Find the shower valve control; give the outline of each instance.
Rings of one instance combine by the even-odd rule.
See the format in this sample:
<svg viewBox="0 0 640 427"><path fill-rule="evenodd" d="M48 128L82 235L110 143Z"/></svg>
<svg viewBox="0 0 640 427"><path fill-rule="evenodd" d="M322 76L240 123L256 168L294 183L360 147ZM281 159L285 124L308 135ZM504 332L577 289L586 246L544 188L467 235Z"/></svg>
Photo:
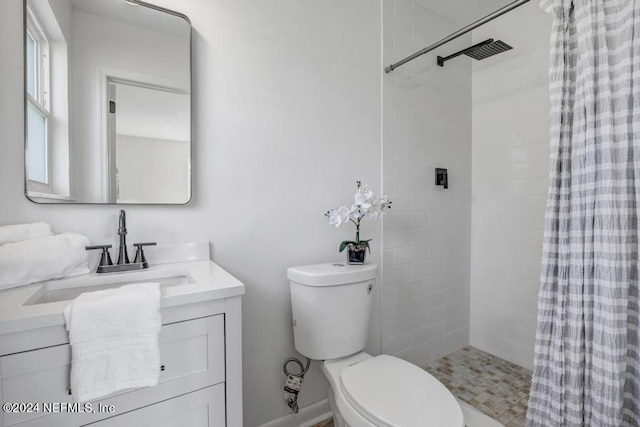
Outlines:
<svg viewBox="0 0 640 427"><path fill-rule="evenodd" d="M448 187L448 174L447 169L443 168L436 168L435 171L435 185L441 186L445 189L449 188Z"/></svg>

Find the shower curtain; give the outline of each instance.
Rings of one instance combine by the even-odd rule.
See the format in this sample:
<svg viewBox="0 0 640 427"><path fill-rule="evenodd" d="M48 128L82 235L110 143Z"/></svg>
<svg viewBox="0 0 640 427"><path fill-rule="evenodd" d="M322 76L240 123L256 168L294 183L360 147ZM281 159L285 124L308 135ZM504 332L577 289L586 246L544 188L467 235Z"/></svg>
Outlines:
<svg viewBox="0 0 640 427"><path fill-rule="evenodd" d="M549 191L546 215L533 377L526 426L613 426L640 426L640 351L638 273L638 201L640 197L640 0L543 0L540 5L553 16L550 75L551 111L551 155Z"/></svg>

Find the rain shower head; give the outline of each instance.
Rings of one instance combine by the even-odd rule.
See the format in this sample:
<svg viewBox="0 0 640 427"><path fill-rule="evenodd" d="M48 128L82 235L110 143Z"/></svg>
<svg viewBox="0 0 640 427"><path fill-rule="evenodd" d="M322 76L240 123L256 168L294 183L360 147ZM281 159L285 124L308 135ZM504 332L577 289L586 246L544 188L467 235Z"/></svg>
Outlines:
<svg viewBox="0 0 640 427"><path fill-rule="evenodd" d="M437 62L439 66L443 66L445 61L452 59L463 54L477 60L482 60L505 51L512 49L512 47L500 40L495 41L492 39L488 39L484 41L446 57L437 56Z"/></svg>
<svg viewBox="0 0 640 427"><path fill-rule="evenodd" d="M500 40L497 40L465 53L465 55L477 60L481 60L508 50L512 49L512 47Z"/></svg>

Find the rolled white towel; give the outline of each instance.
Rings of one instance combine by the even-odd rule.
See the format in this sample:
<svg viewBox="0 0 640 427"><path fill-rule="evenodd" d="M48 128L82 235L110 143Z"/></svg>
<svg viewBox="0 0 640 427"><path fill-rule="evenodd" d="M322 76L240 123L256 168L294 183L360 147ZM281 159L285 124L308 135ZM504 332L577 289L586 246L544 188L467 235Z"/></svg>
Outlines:
<svg viewBox="0 0 640 427"><path fill-rule="evenodd" d="M35 222L31 223L0 226L0 245L7 243L17 242L36 238L45 237L53 235L49 224L42 222Z"/></svg>
<svg viewBox="0 0 640 427"><path fill-rule="evenodd" d="M161 364L159 342L159 335L161 328L160 302L161 294L158 283L140 283L123 286L119 288L83 293L65 308L64 316L71 346L72 364L70 375L71 392L76 402L82 402L95 399L125 389L158 385Z"/></svg>
<svg viewBox="0 0 640 427"><path fill-rule="evenodd" d="M13 287L41 281L89 273L87 252L85 248L89 243L88 237L68 232L57 235L4 244L0 246L0 289Z"/></svg>

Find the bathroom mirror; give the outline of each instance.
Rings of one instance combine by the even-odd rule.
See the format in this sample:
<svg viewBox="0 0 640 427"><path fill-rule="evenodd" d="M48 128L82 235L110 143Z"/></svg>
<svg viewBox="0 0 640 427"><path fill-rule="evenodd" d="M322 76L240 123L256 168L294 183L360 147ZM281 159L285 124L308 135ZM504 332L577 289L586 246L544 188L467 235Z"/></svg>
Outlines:
<svg viewBox="0 0 640 427"><path fill-rule="evenodd" d="M180 204L186 204L191 197L191 26L187 16L136 0L24 0L25 104L25 189L27 198L38 203Z"/></svg>

